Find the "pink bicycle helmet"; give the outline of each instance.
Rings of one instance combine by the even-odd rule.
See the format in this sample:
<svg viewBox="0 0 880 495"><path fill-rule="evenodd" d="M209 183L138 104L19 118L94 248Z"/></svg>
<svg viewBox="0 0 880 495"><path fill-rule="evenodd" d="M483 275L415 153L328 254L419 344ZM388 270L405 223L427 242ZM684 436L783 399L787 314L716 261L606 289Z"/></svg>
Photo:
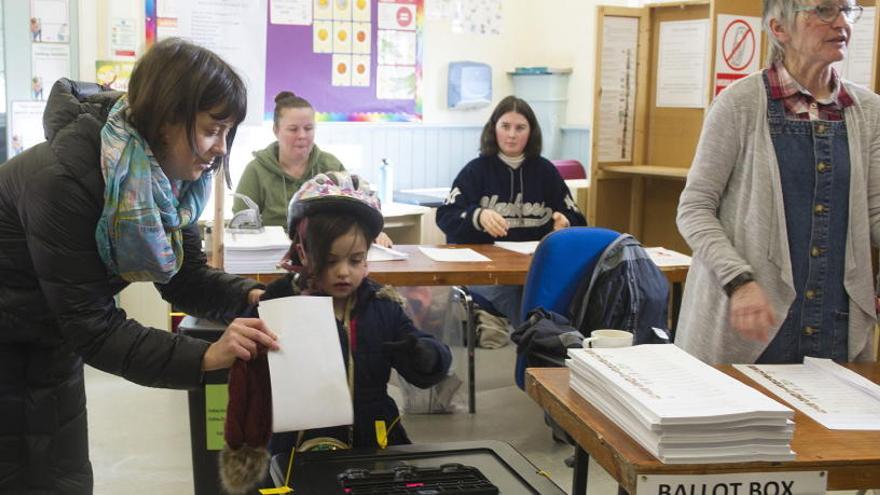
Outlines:
<svg viewBox="0 0 880 495"><path fill-rule="evenodd" d="M291 199L288 209L288 231L293 237L301 220L312 215L323 212L346 213L359 217L366 227L368 234L372 240L381 233L384 223L378 196L370 187L368 182L355 174L336 171L318 174L304 183Z"/></svg>

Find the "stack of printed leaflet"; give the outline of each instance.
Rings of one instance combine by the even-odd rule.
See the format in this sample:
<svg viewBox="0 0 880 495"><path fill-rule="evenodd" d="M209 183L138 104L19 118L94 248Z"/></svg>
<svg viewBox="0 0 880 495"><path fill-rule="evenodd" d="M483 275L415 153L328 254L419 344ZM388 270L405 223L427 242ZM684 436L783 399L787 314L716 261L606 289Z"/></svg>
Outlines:
<svg viewBox="0 0 880 495"><path fill-rule="evenodd" d="M241 274L250 274L269 273L278 271L278 265L291 246L291 242L281 226L266 226L263 231L252 233L234 233L226 232L224 236L224 268L228 273Z"/></svg>
<svg viewBox="0 0 880 495"><path fill-rule="evenodd" d="M790 447L794 427L792 410L758 391L700 361L673 345L660 344L617 348L570 349L567 365L570 370L570 386L662 462L671 464L748 462L753 461L785 461L795 459Z"/></svg>

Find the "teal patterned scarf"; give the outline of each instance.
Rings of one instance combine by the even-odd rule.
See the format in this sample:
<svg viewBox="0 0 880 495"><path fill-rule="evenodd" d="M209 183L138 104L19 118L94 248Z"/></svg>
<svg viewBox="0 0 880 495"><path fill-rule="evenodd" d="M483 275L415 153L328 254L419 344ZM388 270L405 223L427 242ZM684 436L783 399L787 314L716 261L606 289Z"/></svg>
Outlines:
<svg viewBox="0 0 880 495"><path fill-rule="evenodd" d="M179 270L183 261L183 242L182 229L198 220L210 192L211 173L204 173L195 181L168 180L146 141L126 120L128 110L127 97L123 96L115 104L101 133L101 168L105 182L104 207L95 233L99 254L109 270L129 282L144 281L167 283Z"/></svg>

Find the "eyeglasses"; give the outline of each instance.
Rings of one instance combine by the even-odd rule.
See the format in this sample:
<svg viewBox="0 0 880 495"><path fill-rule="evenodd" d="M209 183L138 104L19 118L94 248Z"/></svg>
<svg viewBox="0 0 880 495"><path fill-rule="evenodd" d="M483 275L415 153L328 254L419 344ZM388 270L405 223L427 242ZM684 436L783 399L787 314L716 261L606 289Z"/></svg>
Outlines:
<svg viewBox="0 0 880 495"><path fill-rule="evenodd" d="M856 23L860 18L863 12L863 7L859 5L851 5L847 4L843 6L830 2L817 5L807 6L803 5L795 7L795 12L814 12L818 18L824 22L831 23L835 21L842 12L847 21L851 24Z"/></svg>

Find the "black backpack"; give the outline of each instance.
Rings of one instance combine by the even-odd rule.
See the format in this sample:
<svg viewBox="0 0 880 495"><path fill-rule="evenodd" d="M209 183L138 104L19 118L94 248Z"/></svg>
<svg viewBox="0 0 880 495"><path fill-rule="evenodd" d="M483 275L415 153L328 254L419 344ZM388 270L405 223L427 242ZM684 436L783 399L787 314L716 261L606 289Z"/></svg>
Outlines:
<svg viewBox="0 0 880 495"><path fill-rule="evenodd" d="M604 328L625 330L634 334L633 345L671 342L672 336L668 330L668 308L669 284L666 278L637 240L629 234L624 234L608 246L602 254L590 278L582 281L569 306L569 314L573 326L586 336L594 330Z"/></svg>

